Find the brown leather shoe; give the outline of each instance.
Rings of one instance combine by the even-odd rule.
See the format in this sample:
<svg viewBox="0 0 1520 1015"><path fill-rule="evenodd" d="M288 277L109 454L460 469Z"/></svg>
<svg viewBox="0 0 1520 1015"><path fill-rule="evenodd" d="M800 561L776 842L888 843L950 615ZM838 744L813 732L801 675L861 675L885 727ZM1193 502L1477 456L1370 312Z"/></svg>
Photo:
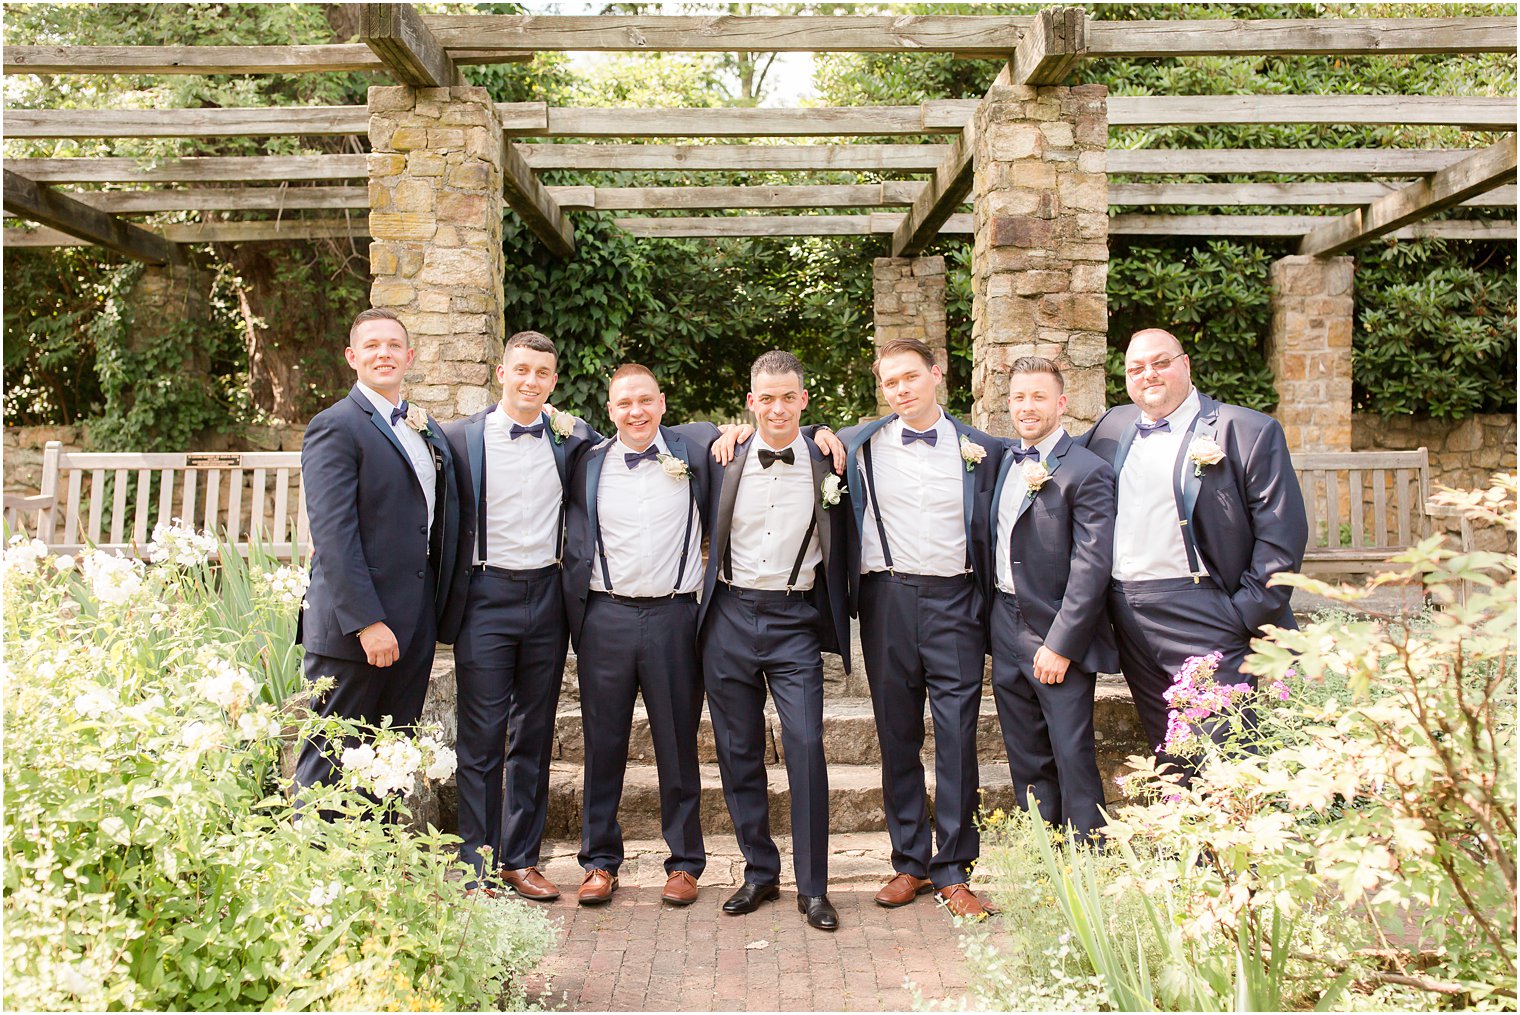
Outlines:
<svg viewBox="0 0 1520 1015"><path fill-rule="evenodd" d="M933 891L933 883L928 879L920 878L904 873L897 873L874 897L876 903L887 908L897 908L911 903L920 895Z"/></svg>
<svg viewBox="0 0 1520 1015"><path fill-rule="evenodd" d="M959 883L936 891L935 898L941 904L954 916L974 920L981 920L996 912L993 908L983 903L965 883Z"/></svg>
<svg viewBox="0 0 1520 1015"><path fill-rule="evenodd" d="M696 901L698 894L698 888L697 879L688 872L679 870L670 874L661 897L664 902L679 906L686 906Z"/></svg>
<svg viewBox="0 0 1520 1015"><path fill-rule="evenodd" d="M587 872L578 891L578 902L582 905L600 905L609 902L618 885L618 878L609 872L601 869L594 869Z"/></svg>
<svg viewBox="0 0 1520 1015"><path fill-rule="evenodd" d="M541 874L536 867L531 866L523 869L498 872L500 877L516 894L525 899L546 902L552 901L560 897L561 893L558 887Z"/></svg>

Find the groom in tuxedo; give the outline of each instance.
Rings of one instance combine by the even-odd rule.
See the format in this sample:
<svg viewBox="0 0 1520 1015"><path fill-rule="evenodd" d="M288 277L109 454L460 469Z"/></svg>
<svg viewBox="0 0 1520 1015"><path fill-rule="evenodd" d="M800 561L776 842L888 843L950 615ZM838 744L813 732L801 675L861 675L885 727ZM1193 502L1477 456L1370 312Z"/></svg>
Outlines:
<svg viewBox="0 0 1520 1015"><path fill-rule="evenodd" d="M1174 335L1156 327L1135 333L1124 356L1127 388L1133 404L1109 409L1080 442L1113 466L1117 479L1117 507L1109 610L1118 640L1120 662L1151 746L1158 749L1166 736L1167 708L1163 695L1186 658L1221 651L1217 682L1255 684L1255 677L1239 672L1252 640L1266 624L1295 628L1288 587L1267 587L1272 574L1300 569L1308 537L1305 508L1282 428L1273 418L1244 407L1222 403L1197 391L1191 379L1189 358Z"/></svg>
<svg viewBox="0 0 1520 1015"><path fill-rule="evenodd" d="M415 356L407 330L393 311L371 308L355 316L345 354L357 380L347 397L313 417L305 433L300 460L313 550L309 583L296 638L305 647L304 670L309 681L331 677L335 686L312 706L319 716L339 716L377 725L388 715L396 727L414 726L421 715L437 641L453 642L458 622L450 619L459 510L453 454L430 415L401 399L404 376ZM303 741L295 773L298 787L335 781L338 767L325 740L315 737Z"/></svg>
<svg viewBox="0 0 1520 1015"><path fill-rule="evenodd" d="M983 604L971 534L974 512L988 510L1002 442L946 414L935 400L942 373L928 347L915 340L899 340L883 344L873 368L892 413L885 418L840 432L848 453L847 479L855 528L849 543L864 658L883 759L883 793L896 873L875 897L880 906L899 907L930 891L956 916L983 918L989 911L966 884L980 845L974 821L979 789L976 738L986 641ZM922 754L925 698L934 718L936 785L933 829L929 819Z"/></svg>
<svg viewBox="0 0 1520 1015"><path fill-rule="evenodd" d="M827 896L829 836L827 773L822 741L823 679L821 651L841 652L849 666L848 578L846 564L849 506L830 464L814 442L800 431L801 414L808 404L802 363L788 351L772 350L753 362L747 405L756 418L756 437L740 445L718 481L709 485L712 535L698 620L702 664L724 794L746 864L744 883L722 907L730 915L746 914L779 895L780 856L770 830L768 786L764 758L767 741L764 709L767 687L776 704L790 789L792 837L799 909L812 927L833 931L839 919Z"/></svg>
<svg viewBox="0 0 1520 1015"><path fill-rule="evenodd" d="M1019 438L1009 442L1000 462L989 516L978 516L978 551L993 555L978 572L992 581L988 593L993 689L1017 802L1027 811L1032 792L1041 816L1052 825L1066 825L1088 840L1102 824L1103 787L1096 763L1093 715L1096 672L1114 670L1118 657L1104 607L1111 568L1115 501L1114 477L1110 465L1073 441L1060 424L1067 402L1059 366L1044 357L1023 357L1011 364L1008 401L1011 423Z"/></svg>

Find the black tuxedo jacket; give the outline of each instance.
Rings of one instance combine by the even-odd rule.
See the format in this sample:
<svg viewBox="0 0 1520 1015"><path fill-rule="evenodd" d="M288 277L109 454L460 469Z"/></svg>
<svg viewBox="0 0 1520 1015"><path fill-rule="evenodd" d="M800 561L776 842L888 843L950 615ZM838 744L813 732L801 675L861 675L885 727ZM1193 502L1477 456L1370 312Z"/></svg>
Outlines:
<svg viewBox="0 0 1520 1015"><path fill-rule="evenodd" d="M858 613L860 572L863 534L866 524L874 525L874 518L867 518L870 484L862 480L863 465L860 450L881 428L899 417L894 413L869 423L847 428L838 434L847 451L846 484L850 493L852 530L847 541L848 551L847 563L850 586L850 606L852 614ZM984 564L976 558L973 524L978 508L984 512L993 492L998 461L1003 449L1003 442L945 413L957 435L957 445L963 436L986 451L982 461L963 473L963 502L966 537L978 583L985 588L988 579L981 572Z"/></svg>
<svg viewBox="0 0 1520 1015"><path fill-rule="evenodd" d="M1269 416L1243 407L1222 403L1200 393L1200 410L1193 436L1212 438L1224 452L1224 461L1197 469L1186 458L1191 439L1182 443L1177 466L1184 479L1178 509L1194 536L1203 565L1230 596L1244 626L1255 635L1265 623L1296 629L1289 603L1291 588L1266 586L1271 574L1301 569L1308 536L1305 507L1281 425ZM1128 405L1112 408L1078 441L1113 466L1116 479L1137 433L1138 406Z"/></svg>
<svg viewBox="0 0 1520 1015"><path fill-rule="evenodd" d="M1112 566L1116 488L1113 471L1107 463L1063 434L1044 463L1049 479L1030 497L1010 450L1018 444L1008 440L999 459L993 497L975 518L976 550L982 564L977 570L990 611L996 589L997 526L1003 498L1018 498L1018 510L1011 537L1012 570L1019 610L1047 647L1089 672L1116 672L1118 665L1116 643L1107 620L1106 601Z"/></svg>
<svg viewBox="0 0 1520 1015"><path fill-rule="evenodd" d="M442 430L454 456L460 492L460 519L455 579L462 593L468 586L468 572L473 563L480 519L482 465L484 461L484 433L487 417L500 406L494 403L485 409L470 416L444 424ZM549 414L543 411L541 418L546 430L542 440L550 440L562 490L568 491L570 474L581 455L602 439L585 421L576 418L572 432L563 438L553 436ZM440 620L440 631L459 632L467 596L460 594L451 600L449 612ZM563 555L563 525L560 546L556 547L556 556Z"/></svg>
<svg viewBox="0 0 1520 1015"><path fill-rule="evenodd" d="M824 651L840 654L848 672L850 665L850 652L847 556L850 506L848 496L843 494L838 504L825 508L821 499L824 480L834 474L831 461L824 456L810 437L804 436L813 477L813 509L822 557L815 570L814 601L820 612L820 629ZM752 438L736 447L734 457L709 489L708 517L709 547L698 626L701 631L716 589L732 526L734 509L746 461L756 442Z"/></svg>
<svg viewBox="0 0 1520 1015"><path fill-rule="evenodd" d="M444 641L441 619L452 606L460 514L453 453L430 416L425 438L435 463L436 498L433 528L428 531L426 503L411 461L386 419L356 385L347 397L315 416L306 429L301 455L303 482L313 550L310 581L296 639L314 654L363 662L367 657L356 635L364 628L382 620L392 629L404 655L424 611L434 611ZM426 578L430 563L436 576L431 586Z"/></svg>
<svg viewBox="0 0 1520 1015"><path fill-rule="evenodd" d="M596 537L599 526L597 514L599 483L609 450L617 444L615 437L608 437L579 456L572 469L567 503L566 542L562 579L571 635L578 653L593 569L596 565ZM720 433L712 423L692 423L673 427L660 426L660 433L672 455L686 463L690 471L692 501L697 513L695 525L705 525L708 491L714 479L715 465L708 450ZM687 561L687 571L700 566L700 559Z"/></svg>

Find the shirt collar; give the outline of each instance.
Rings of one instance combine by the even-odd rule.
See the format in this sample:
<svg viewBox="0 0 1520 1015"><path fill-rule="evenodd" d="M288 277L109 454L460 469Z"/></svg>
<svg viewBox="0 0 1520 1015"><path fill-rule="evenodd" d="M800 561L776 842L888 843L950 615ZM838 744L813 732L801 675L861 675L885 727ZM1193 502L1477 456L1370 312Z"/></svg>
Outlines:
<svg viewBox="0 0 1520 1015"><path fill-rule="evenodd" d="M670 453L662 433L658 432L651 446L657 448L659 453L666 456ZM621 438L617 438L611 451L629 454L635 454L639 453L624 443Z"/></svg>
<svg viewBox="0 0 1520 1015"><path fill-rule="evenodd" d="M1039 461L1047 462L1054 448L1065 434L1064 427L1058 426L1034 446L1039 452ZM1020 443L1021 447L1028 447L1021 439Z"/></svg>
<svg viewBox="0 0 1520 1015"><path fill-rule="evenodd" d="M1179 406L1165 418L1171 425L1173 432L1179 427L1191 422L1193 416L1197 414L1201 408L1200 398L1197 389L1192 387L1189 394ZM1149 423L1157 421L1152 420L1142 411L1140 415L1142 421Z"/></svg>
<svg viewBox="0 0 1520 1015"><path fill-rule="evenodd" d="M494 428L502 434L510 435L512 425L525 425L520 423L499 407L499 403L496 410L486 415L486 425ZM544 413L540 412L528 426L534 425L544 421Z"/></svg>
<svg viewBox="0 0 1520 1015"><path fill-rule="evenodd" d="M953 435L953 430L946 415L941 406L936 422L927 430L921 432L937 431L941 439ZM909 428L900 415L894 422L896 434L899 438L903 430Z"/></svg>
<svg viewBox="0 0 1520 1015"><path fill-rule="evenodd" d="M391 403L387 398L365 384L361 381L356 381L356 385L364 394L378 411L384 414L385 421L390 425L390 413L400 405Z"/></svg>
<svg viewBox="0 0 1520 1015"><path fill-rule="evenodd" d="M800 431L790 443L780 448L773 447L762 437L756 434L756 450L763 448L778 453L789 448L793 450L795 459L800 462L807 460L808 451Z"/></svg>

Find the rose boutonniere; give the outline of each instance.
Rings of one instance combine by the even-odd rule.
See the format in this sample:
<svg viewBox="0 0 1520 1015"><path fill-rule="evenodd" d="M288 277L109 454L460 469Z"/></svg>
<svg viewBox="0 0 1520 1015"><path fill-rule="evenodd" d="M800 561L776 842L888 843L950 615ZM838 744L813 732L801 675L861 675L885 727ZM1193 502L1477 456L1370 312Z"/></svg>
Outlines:
<svg viewBox="0 0 1520 1015"><path fill-rule="evenodd" d="M667 476L676 479L685 479L690 477L690 470L687 464L680 459L673 455L660 453L655 458Z"/></svg>
<svg viewBox="0 0 1520 1015"><path fill-rule="evenodd" d="M825 510L839 503L843 493L847 491L839 476L831 473L824 478L821 487L821 503Z"/></svg>
<svg viewBox="0 0 1520 1015"><path fill-rule="evenodd" d="M1224 459L1224 453L1217 443L1211 439L1204 437L1195 437L1190 444L1187 457L1195 466L1195 476L1202 477L1204 466L1210 466L1216 464Z"/></svg>
<svg viewBox="0 0 1520 1015"><path fill-rule="evenodd" d="M1044 464L1036 461L1025 462L1021 467L1021 475L1026 488L1027 496L1032 499L1050 477L1050 472Z"/></svg>
<svg viewBox="0 0 1520 1015"><path fill-rule="evenodd" d="M433 436L432 432L429 427L429 420L426 412L421 406L410 402L403 422L423 437L429 437Z"/></svg>
<svg viewBox="0 0 1520 1015"><path fill-rule="evenodd" d="M981 462L985 459L987 453L985 448L973 441L963 434L960 438L959 443L960 456L965 463L966 472L970 472Z"/></svg>
<svg viewBox="0 0 1520 1015"><path fill-rule="evenodd" d="M562 444L573 432L577 418L569 413L556 410L549 410L549 428L551 437L556 444Z"/></svg>

